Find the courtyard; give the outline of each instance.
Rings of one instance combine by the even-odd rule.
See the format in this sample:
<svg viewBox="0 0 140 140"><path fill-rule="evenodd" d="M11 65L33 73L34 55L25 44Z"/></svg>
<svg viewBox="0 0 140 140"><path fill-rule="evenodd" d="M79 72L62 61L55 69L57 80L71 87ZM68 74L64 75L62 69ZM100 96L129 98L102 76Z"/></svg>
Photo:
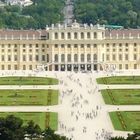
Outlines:
<svg viewBox="0 0 140 140"><path fill-rule="evenodd" d="M135 129L139 129L138 125L133 124L135 127L128 126L126 127L132 129L116 129L115 125L113 125L111 120L115 118L113 115L110 119L109 112L114 112L119 111L122 115L124 111L133 112L137 112L139 115L140 109L140 104L135 102L139 102L135 95L139 94L137 91L133 98L133 93L129 92L132 101L135 105L124 105L126 104L120 105L116 104L112 105L105 104L105 103L102 97L101 91L105 89L109 89L109 90L113 91L113 85L111 85L104 87L104 85L97 84L96 78L104 77L108 75L108 73L94 72L89 73L85 73L77 72L79 73L71 72L41 72L43 71L37 73L33 71L33 75L39 77L40 75L44 77L48 76L59 80L59 85L55 85L55 90L56 88L60 91L58 95L59 97L58 105L52 106L41 106L37 105L33 106L34 105L24 106L0 106L0 112L58 112L58 128L56 132L61 135L65 135L73 140L86 140L84 139L93 140L107 140L111 136L127 136L128 131L130 132ZM29 85L31 89L38 89L42 86ZM118 84L118 90L124 89L124 85ZM18 91L26 87L23 85L16 87ZM52 89L53 91L53 86L48 87L47 85L43 85L45 89ZM127 90L134 88L133 85L128 85ZM20 75L27 76L28 72L20 73ZM140 85L137 85L136 91L140 89ZM131 119L126 119L125 123L128 121L134 121ZM8 76L10 76L14 73L10 72L9 71ZM19 75L17 71L13 76ZM3 90L7 88L6 86L2 86ZM15 89L14 85L9 89ZM127 101L125 102L125 99L123 99L123 103L127 103ZM131 76L131 72L126 74ZM3 71L3 75L6 75L5 73ZM118 99L118 96L116 94L116 98ZM134 115L128 115L131 117ZM125 115L123 118L125 119Z"/></svg>

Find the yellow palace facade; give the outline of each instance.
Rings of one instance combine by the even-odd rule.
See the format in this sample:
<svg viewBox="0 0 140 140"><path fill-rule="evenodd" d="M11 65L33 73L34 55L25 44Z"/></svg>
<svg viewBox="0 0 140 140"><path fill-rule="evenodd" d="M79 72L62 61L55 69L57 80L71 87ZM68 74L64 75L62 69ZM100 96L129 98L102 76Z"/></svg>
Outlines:
<svg viewBox="0 0 140 140"><path fill-rule="evenodd" d="M125 70L140 69L140 29L123 29L113 30L105 29L105 27L100 25L94 25L80 24L76 22L70 25L59 25L48 27L44 30L0 30L0 70L34 70L40 68L44 68L48 71L76 71L109 70Z"/></svg>

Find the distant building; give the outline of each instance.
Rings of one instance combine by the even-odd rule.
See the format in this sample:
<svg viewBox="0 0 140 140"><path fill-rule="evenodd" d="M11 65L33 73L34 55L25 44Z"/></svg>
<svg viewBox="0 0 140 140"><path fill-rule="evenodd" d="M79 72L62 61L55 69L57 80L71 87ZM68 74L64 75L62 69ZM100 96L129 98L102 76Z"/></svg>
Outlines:
<svg viewBox="0 0 140 140"><path fill-rule="evenodd" d="M28 6L33 4L34 3L30 0L6 0L6 3L9 5L18 5L23 7Z"/></svg>
<svg viewBox="0 0 140 140"><path fill-rule="evenodd" d="M6 4L4 2L0 1L0 7L4 7Z"/></svg>
<svg viewBox="0 0 140 140"><path fill-rule="evenodd" d="M0 70L32 70L37 68L41 66L50 71L74 71L109 70L127 70L140 69L140 29L119 29L111 30L105 29L105 26L95 25L94 27L91 23L90 27L86 24L79 24L75 22L70 25L62 25L58 24L57 26L46 27L46 30L0 30Z"/></svg>

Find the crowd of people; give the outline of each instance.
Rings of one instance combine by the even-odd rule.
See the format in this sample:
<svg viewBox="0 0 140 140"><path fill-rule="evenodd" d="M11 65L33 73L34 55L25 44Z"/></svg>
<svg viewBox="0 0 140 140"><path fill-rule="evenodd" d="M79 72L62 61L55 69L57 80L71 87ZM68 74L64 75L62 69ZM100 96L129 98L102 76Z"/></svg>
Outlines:
<svg viewBox="0 0 140 140"><path fill-rule="evenodd" d="M92 103L91 98L95 98L96 96L93 95L98 94L98 92L99 88L97 84L95 86L95 82L90 73L85 73L82 75L89 75L87 79L83 82L79 77L72 73L70 73L65 76L60 77L60 84L61 88L60 93L60 106L61 104L64 105L66 101L69 106L69 108L67 105L67 111L69 112L70 118L73 121L74 125L70 127L71 121L69 125L67 125L64 120L59 120L59 128L61 132L64 132L61 134L68 134L68 135L71 139L72 140L77 140L77 138L75 135L78 131L79 129L81 130L79 135L88 135L90 131L91 131L89 126L88 125L89 122L96 121L96 119L102 114L100 113L102 110L102 105L100 104L93 104L93 101ZM92 140L109 140L111 136L112 133L107 131L103 128L100 130L93 129L93 130L92 134L93 134ZM84 90L83 91L81 94L81 90L80 91L79 88ZM81 127L79 128L78 128L78 124ZM54 75L57 77L58 77L58 75ZM93 128L97 126L95 126L93 125ZM71 88L74 87L76 88Z"/></svg>

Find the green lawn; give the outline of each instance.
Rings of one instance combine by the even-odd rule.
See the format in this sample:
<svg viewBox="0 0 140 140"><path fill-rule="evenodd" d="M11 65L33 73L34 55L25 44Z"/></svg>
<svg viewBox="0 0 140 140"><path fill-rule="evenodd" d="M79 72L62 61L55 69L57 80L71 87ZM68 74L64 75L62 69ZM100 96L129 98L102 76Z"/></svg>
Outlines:
<svg viewBox="0 0 140 140"><path fill-rule="evenodd" d="M114 127L114 129L118 130L129 131L140 131L140 110L139 112L135 111L136 112L128 111L127 111L120 112L121 115L117 115L118 113L116 112L110 112L109 114ZM123 126L125 125L126 127Z"/></svg>
<svg viewBox="0 0 140 140"><path fill-rule="evenodd" d="M122 105L140 105L140 89L108 89L104 90L101 90L102 95L104 100L106 104Z"/></svg>
<svg viewBox="0 0 140 140"><path fill-rule="evenodd" d="M98 78L96 79L98 84L140 84L140 76L114 76L112 77L106 77Z"/></svg>
<svg viewBox="0 0 140 140"><path fill-rule="evenodd" d="M0 77L0 85L54 85L58 84L58 80L53 78L39 77Z"/></svg>
<svg viewBox="0 0 140 140"><path fill-rule="evenodd" d="M32 120L41 127L42 130L48 126L49 124L49 127L53 129L53 130L57 130L58 128L58 114L56 113L51 113L53 112L49 113L51 112L43 113L36 112L30 113L21 112L13 113L14 112L10 113L9 112L7 113L0 113L0 117L6 117L8 115L13 115L22 119L23 119L24 124L28 124L26 123L29 122L31 120ZM49 116L48 118L46 117L48 114Z"/></svg>
<svg viewBox="0 0 140 140"><path fill-rule="evenodd" d="M12 90L6 89L8 90L0 90L0 103L1 107L3 105L9 106L26 105L54 105L58 104L58 90L41 90L43 89L39 90L38 89L36 90L32 89L26 90Z"/></svg>

